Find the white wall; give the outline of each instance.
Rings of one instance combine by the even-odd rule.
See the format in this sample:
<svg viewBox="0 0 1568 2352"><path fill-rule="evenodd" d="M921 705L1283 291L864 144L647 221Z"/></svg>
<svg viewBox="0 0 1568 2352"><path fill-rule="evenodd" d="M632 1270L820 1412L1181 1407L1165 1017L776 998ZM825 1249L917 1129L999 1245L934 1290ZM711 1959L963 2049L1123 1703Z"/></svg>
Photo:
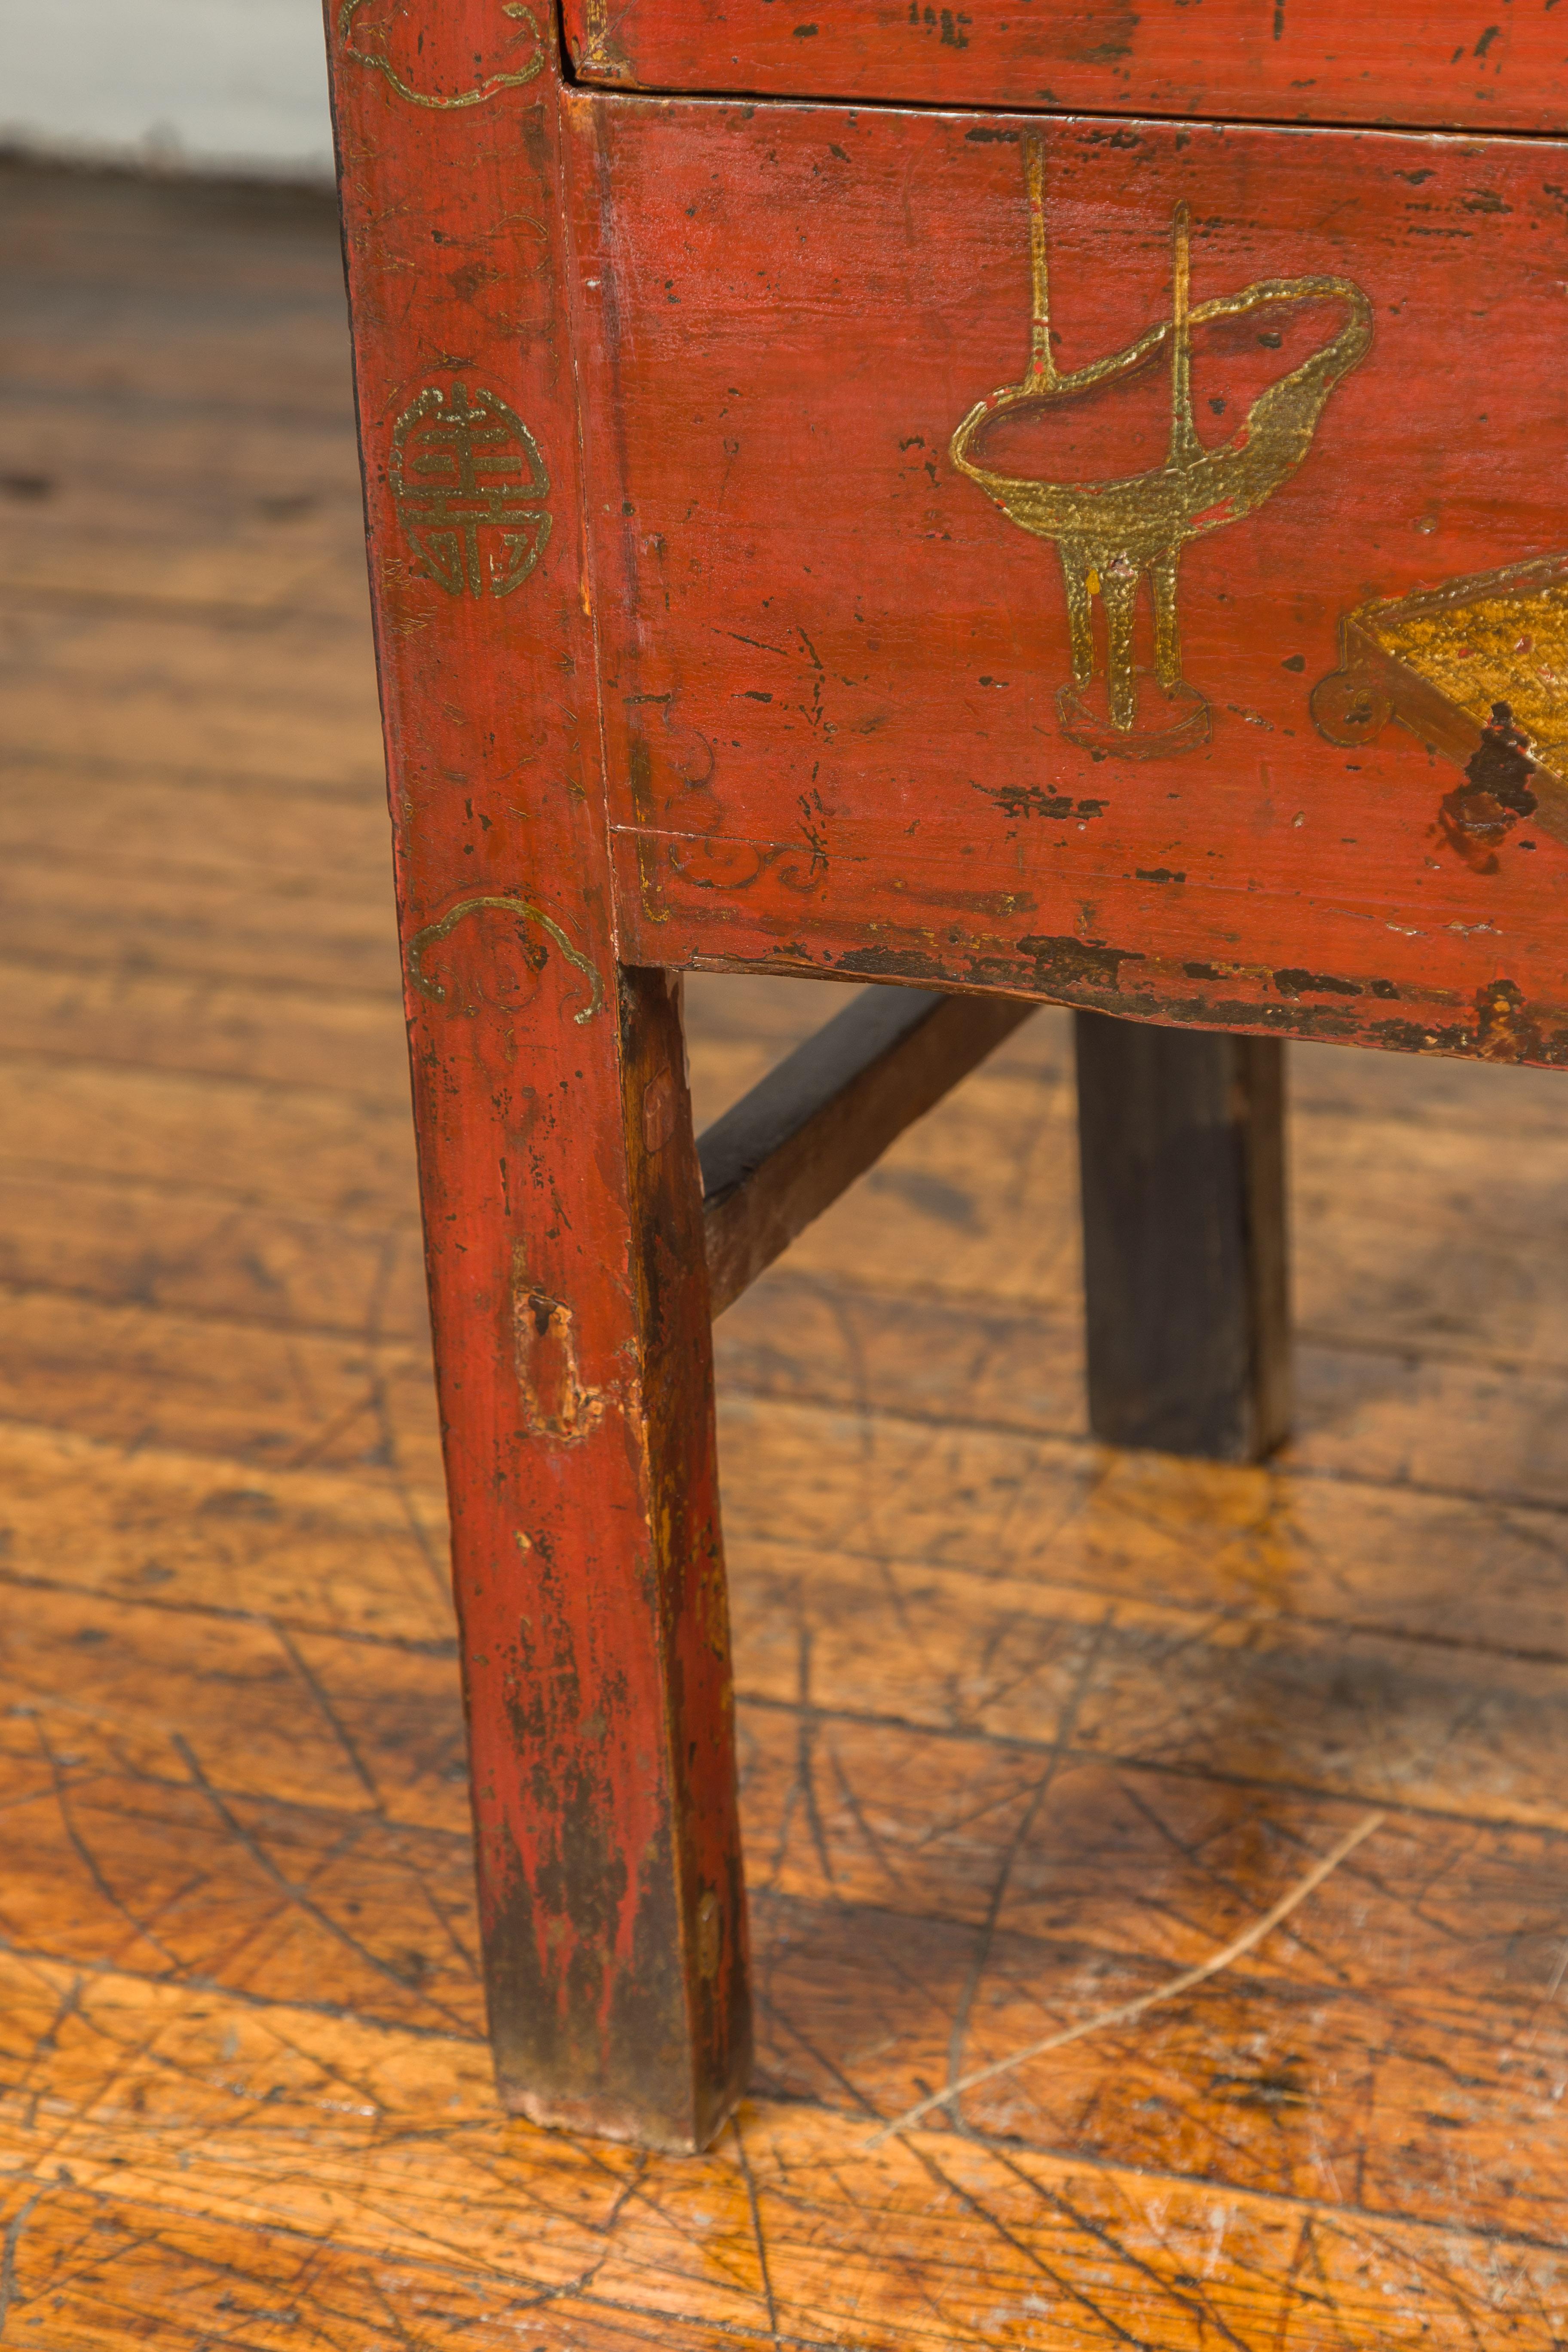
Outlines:
<svg viewBox="0 0 1568 2352"><path fill-rule="evenodd" d="M194 168L316 177L331 173L331 161L321 0L0 0L0 143L70 155L190 164Z"/></svg>

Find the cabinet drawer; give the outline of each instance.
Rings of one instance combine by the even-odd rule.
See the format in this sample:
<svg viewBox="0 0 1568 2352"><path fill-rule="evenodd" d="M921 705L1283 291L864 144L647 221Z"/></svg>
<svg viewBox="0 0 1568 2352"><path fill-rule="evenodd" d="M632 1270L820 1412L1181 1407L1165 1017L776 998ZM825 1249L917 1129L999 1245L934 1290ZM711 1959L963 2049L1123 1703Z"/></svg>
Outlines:
<svg viewBox="0 0 1568 2352"><path fill-rule="evenodd" d="M564 0L567 43L583 79L658 89L1016 108L1060 108L1205 117L1552 131L1568 124L1568 27L1555 0L1431 0L1377 10L1358 0L1154 0L1134 8L1109 0L968 0L962 7L924 0Z"/></svg>
<svg viewBox="0 0 1568 2352"><path fill-rule="evenodd" d="M1568 148L1543 142L582 96L572 102L575 323L587 450L589 590L597 620L623 956L1032 990L1171 1018L1546 1059L1568 1055L1562 908L1568 902Z"/></svg>

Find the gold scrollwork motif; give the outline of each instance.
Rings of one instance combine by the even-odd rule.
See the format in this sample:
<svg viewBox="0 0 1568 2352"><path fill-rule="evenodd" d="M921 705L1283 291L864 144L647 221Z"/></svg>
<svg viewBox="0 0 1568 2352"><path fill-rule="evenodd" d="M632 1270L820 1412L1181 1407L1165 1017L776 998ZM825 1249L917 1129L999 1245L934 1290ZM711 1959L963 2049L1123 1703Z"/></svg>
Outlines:
<svg viewBox="0 0 1568 2352"><path fill-rule="evenodd" d="M1058 691L1058 715L1068 740L1126 756L1154 756L1197 747L1209 737L1209 703L1182 675L1177 611L1177 563L1186 541L1252 514L1303 463L1330 395L1372 347L1372 308L1365 292L1347 278L1330 276L1261 279L1236 292L1190 306L1189 213L1179 204L1173 216L1173 311L1121 350L1069 373L1058 370L1051 345L1042 142L1026 141L1033 298L1031 353L1025 378L977 402L952 436L952 460L1026 531L1056 542L1065 582L1071 637L1071 682ZM976 462L976 445L992 421L1011 412L1068 404L1130 378L1168 344L1172 369L1169 453L1161 467L1118 481L1062 483L1009 477ZM1342 303L1350 316L1336 335L1254 399L1240 427L1217 447L1205 447L1195 426L1191 380L1191 331L1205 322L1327 299ZM1154 614L1154 674L1142 696L1132 647L1138 593L1148 574ZM1093 603L1105 606L1106 677L1097 677Z"/></svg>
<svg viewBox="0 0 1568 2352"><path fill-rule="evenodd" d="M478 85L458 93L447 95L417 89L400 75L384 50L354 46L353 20L372 0L344 0L337 22L344 57L383 74L398 95L414 105L442 110L464 108L483 103L505 89L525 86L539 75L545 65L545 51L538 20L522 0L503 0L500 14L521 23L533 37L534 48L517 71L490 73Z"/></svg>
<svg viewBox="0 0 1568 2352"><path fill-rule="evenodd" d="M480 910L499 910L518 919L520 926L537 925L555 945L568 962L586 977L590 991L590 1003L573 1015L574 1025L584 1025L602 1011L605 1001L604 986L597 968L571 940L558 923L527 900L511 895L482 894L460 900L442 917L419 929L407 942L404 961L410 983L429 1000L441 1003L447 1000L447 987L426 970L424 959L430 950L444 940L463 919Z"/></svg>
<svg viewBox="0 0 1568 2352"><path fill-rule="evenodd" d="M550 539L552 518L541 505L552 487L537 444L516 413L493 392L454 382L448 392L427 386L397 421L394 433L390 482L398 517L430 575L453 595L483 596L486 584L496 598L508 595L530 575Z"/></svg>

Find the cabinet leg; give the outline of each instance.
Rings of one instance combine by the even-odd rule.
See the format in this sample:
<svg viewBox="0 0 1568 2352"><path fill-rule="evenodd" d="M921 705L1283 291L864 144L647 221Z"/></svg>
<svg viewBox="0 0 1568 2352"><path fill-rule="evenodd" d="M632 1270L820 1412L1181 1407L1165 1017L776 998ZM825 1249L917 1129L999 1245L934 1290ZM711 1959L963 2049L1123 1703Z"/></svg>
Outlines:
<svg viewBox="0 0 1568 2352"><path fill-rule="evenodd" d="M539 2121L681 2151L710 2142L742 2089L750 2055L743 1890L737 1821L726 1601L717 1505L710 1329L698 1165L687 1090L678 985L658 971L626 971L601 982L556 925L520 900L475 898L410 943L416 1116L470 1753L485 1975L497 2074L504 2104Z"/></svg>
<svg viewBox="0 0 1568 2352"><path fill-rule="evenodd" d="M1075 1014L1090 1431L1106 1443L1232 1461L1259 1460L1287 1434L1289 1408L1289 1280L1285 1197L1283 1045L1279 1039L1167 1029L1083 1011Z"/></svg>

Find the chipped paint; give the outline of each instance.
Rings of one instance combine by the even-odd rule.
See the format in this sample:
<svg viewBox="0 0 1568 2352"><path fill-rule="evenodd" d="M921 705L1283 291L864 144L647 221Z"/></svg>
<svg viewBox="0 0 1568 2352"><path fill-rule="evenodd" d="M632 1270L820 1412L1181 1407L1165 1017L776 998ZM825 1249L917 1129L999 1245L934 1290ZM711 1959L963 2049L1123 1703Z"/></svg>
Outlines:
<svg viewBox="0 0 1568 2352"><path fill-rule="evenodd" d="M576 1444L597 1425L605 1410L604 1391L582 1381L573 1308L563 1301L551 1297L528 1278L521 1243L514 1255L512 1304L515 1366L527 1432L567 1444Z"/></svg>

